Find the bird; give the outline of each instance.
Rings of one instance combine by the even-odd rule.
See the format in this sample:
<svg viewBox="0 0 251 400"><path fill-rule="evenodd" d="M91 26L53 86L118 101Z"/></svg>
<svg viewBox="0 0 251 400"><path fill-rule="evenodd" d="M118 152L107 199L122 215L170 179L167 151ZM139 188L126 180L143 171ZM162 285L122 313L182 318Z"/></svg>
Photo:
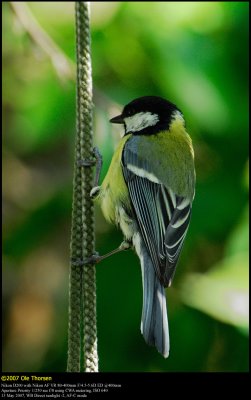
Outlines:
<svg viewBox="0 0 251 400"><path fill-rule="evenodd" d="M164 358L168 358L170 347L169 330L165 289L171 286L177 264L188 229L191 217L192 205L195 193L195 180L194 152L191 138L187 132L183 113L175 104L159 96L144 96L135 99L125 105L121 114L111 119L110 123L123 125L123 135L114 153L107 173L101 185L93 188L91 192L91 197L98 200L106 220L120 228L125 239L117 250L112 251L109 255L132 247L139 258L142 272L143 302L140 329L147 344L155 347Z"/></svg>

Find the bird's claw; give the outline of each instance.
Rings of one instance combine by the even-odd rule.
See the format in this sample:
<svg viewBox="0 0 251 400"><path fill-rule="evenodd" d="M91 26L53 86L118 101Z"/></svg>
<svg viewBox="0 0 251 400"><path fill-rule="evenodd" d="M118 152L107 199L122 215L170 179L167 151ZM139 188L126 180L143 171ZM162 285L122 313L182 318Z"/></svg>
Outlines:
<svg viewBox="0 0 251 400"><path fill-rule="evenodd" d="M89 264L94 265L98 263L100 261L101 257L98 252L95 252L92 256L84 260L84 265L88 265Z"/></svg>

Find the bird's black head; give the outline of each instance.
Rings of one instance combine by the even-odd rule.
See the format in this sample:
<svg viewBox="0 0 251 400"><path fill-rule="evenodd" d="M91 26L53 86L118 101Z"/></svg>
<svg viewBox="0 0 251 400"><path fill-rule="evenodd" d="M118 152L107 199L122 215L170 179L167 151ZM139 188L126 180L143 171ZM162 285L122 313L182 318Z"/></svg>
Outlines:
<svg viewBox="0 0 251 400"><path fill-rule="evenodd" d="M169 129L171 121L175 118L183 118L181 111L172 103L160 97L154 96L143 96L132 101L124 107L122 114L111 119L110 122L115 123L124 124L125 130L125 134L154 134L160 132L160 131Z"/></svg>

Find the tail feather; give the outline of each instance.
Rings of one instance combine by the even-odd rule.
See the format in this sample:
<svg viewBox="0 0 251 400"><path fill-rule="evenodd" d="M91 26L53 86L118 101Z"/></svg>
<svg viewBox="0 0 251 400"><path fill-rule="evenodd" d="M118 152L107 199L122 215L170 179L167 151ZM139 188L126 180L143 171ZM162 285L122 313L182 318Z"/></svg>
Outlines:
<svg viewBox="0 0 251 400"><path fill-rule="evenodd" d="M144 337L146 342L150 345L156 346L157 350L166 358L169 356L169 332L167 315L167 311L165 289L160 283L158 277L156 276L152 262L144 244L141 239L137 238L137 243L135 246L136 251L140 257L142 274L143 292L143 305L141 323L141 332Z"/></svg>

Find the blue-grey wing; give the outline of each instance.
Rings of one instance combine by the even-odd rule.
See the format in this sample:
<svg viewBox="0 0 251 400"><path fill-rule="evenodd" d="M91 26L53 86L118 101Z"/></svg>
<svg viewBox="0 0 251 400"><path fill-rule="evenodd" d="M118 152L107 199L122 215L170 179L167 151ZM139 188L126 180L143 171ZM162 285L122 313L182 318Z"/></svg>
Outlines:
<svg viewBox="0 0 251 400"><path fill-rule="evenodd" d="M165 287L170 286L185 237L189 226L191 211L191 202L185 197L177 196L171 189L166 187L158 181L158 177L154 176L151 171L147 162L141 161L130 151L125 147L123 154L122 167L125 180L126 181L134 212L140 231L153 263L157 275L160 281Z"/></svg>

